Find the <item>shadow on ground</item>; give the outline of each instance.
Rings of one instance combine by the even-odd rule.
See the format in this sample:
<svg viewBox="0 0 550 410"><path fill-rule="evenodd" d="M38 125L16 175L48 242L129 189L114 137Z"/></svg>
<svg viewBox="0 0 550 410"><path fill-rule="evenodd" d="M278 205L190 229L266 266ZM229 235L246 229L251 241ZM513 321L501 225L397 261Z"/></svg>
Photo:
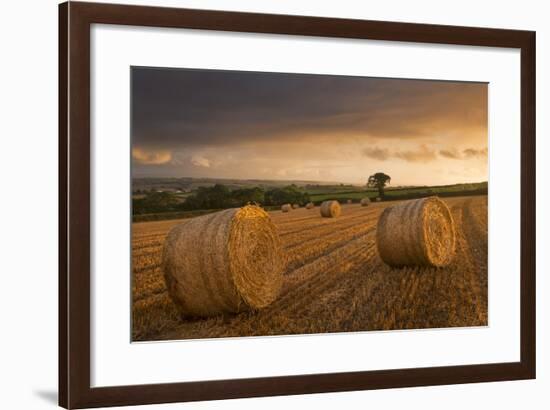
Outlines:
<svg viewBox="0 0 550 410"><path fill-rule="evenodd" d="M57 405L58 403L58 395L57 391L49 390L35 390L33 393L38 397L51 404Z"/></svg>

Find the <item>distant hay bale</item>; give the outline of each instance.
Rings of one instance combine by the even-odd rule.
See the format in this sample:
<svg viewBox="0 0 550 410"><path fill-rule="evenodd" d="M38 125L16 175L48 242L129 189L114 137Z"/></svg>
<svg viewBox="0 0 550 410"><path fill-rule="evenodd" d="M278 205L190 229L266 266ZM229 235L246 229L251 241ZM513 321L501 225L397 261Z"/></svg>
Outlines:
<svg viewBox="0 0 550 410"><path fill-rule="evenodd" d="M347 202L347 204L352 204L352 200L350 199L348 199Z"/></svg>
<svg viewBox="0 0 550 410"><path fill-rule="evenodd" d="M300 208L300 205L296 203L292 205L293 210L294 209L296 209Z"/></svg>
<svg viewBox="0 0 550 410"><path fill-rule="evenodd" d="M379 254L384 262L391 266L424 266L443 267L448 265L452 260L455 254L456 238L454 223L449 209L445 203L436 197L429 197L405 202L385 209L378 221L376 240Z"/></svg>
<svg viewBox="0 0 550 410"><path fill-rule="evenodd" d="M368 206L371 202L371 200L367 197L363 197L365 198L362 198L360 202L361 206Z"/></svg>
<svg viewBox="0 0 550 410"><path fill-rule="evenodd" d="M323 202L320 207L320 212L322 217L338 217L341 213L341 207L338 201L334 200L329 200Z"/></svg>
<svg viewBox="0 0 550 410"><path fill-rule="evenodd" d="M283 204L281 208L282 212L290 212L292 210L292 206L289 204Z"/></svg>
<svg viewBox="0 0 550 410"><path fill-rule="evenodd" d="M315 205L311 202L310 202L306 204L305 208L307 209L311 209L315 207Z"/></svg>
<svg viewBox="0 0 550 410"><path fill-rule="evenodd" d="M184 315L206 317L227 312L234 313L251 309L255 310L267 306L277 298L282 284L282 273L285 261L277 229L266 212L257 206L244 206L246 207L226 210L194 218L183 224L179 224L170 231L164 244L162 265L167 288L172 299Z"/></svg>
<svg viewBox="0 0 550 410"><path fill-rule="evenodd" d="M380 202L381 201L381 197L376 197L375 200L376 202Z"/></svg>

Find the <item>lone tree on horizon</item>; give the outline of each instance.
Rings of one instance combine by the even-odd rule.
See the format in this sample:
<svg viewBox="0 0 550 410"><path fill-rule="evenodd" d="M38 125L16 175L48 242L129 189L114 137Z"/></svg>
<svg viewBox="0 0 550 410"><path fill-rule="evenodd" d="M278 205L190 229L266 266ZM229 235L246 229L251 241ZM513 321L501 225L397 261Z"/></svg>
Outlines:
<svg viewBox="0 0 550 410"><path fill-rule="evenodd" d="M367 187L376 188L377 188L379 193L379 197L382 198L384 197L384 189L386 185L386 184L390 183L391 179L391 177L381 172L378 172L373 175L369 176L367 184Z"/></svg>

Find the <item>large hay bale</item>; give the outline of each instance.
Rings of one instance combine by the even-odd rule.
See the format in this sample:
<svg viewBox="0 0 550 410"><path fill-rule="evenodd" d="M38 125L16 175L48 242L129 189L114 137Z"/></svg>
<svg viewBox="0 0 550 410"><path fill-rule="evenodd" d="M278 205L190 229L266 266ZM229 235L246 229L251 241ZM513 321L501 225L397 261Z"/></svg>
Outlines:
<svg viewBox="0 0 550 410"><path fill-rule="evenodd" d="M305 208L307 209L311 209L315 207L314 203L310 202L306 204Z"/></svg>
<svg viewBox="0 0 550 410"><path fill-rule="evenodd" d="M170 231L166 239L163 252L163 263L164 275L170 296L184 315L205 317L227 312L238 312L250 309L259 309L268 305L277 298L282 284L282 273L285 261L277 229L266 212L257 206L246 206L239 209L230 209L194 218L183 224L179 224Z"/></svg>
<svg viewBox="0 0 550 410"><path fill-rule="evenodd" d="M281 206L281 208L282 212L288 212L292 210L292 206L289 204L285 204Z"/></svg>
<svg viewBox="0 0 550 410"><path fill-rule="evenodd" d="M294 209L296 209L300 208L300 205L296 203L292 205L293 210Z"/></svg>
<svg viewBox="0 0 550 410"><path fill-rule="evenodd" d="M377 226L377 243L378 251L383 261L390 266L423 266L444 267L451 262L455 254L456 236L453 219L448 207L443 201L436 197L431 197L408 201L386 208L379 219Z"/></svg>
<svg viewBox="0 0 550 410"><path fill-rule="evenodd" d="M341 207L338 201L334 200L327 200L322 203L320 208L320 212L322 217L338 217L341 213Z"/></svg>
<svg viewBox="0 0 550 410"><path fill-rule="evenodd" d="M367 197L363 197L365 198L362 198L360 202L361 206L368 206L371 202L371 200Z"/></svg>

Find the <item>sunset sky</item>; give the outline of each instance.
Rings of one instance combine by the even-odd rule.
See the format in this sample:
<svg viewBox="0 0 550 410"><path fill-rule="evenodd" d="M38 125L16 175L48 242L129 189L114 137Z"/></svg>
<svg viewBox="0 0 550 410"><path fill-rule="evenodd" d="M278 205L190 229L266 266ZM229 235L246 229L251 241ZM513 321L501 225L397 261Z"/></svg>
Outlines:
<svg viewBox="0 0 550 410"><path fill-rule="evenodd" d="M224 71L141 68L133 67L132 72L132 160L134 177L197 177L328 181L364 184L370 175L380 171L392 176L392 185L433 185L487 180L487 83L475 83L388 79L360 77Z"/></svg>

